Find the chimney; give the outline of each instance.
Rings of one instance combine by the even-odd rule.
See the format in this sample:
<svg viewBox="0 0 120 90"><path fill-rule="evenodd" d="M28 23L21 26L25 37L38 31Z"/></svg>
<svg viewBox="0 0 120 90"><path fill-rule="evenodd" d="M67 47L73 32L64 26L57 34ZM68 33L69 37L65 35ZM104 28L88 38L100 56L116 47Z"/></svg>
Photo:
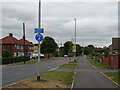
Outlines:
<svg viewBox="0 0 120 90"><path fill-rule="evenodd" d="M8 34L10 35L8 36L13 37L13 34L11 33Z"/></svg>

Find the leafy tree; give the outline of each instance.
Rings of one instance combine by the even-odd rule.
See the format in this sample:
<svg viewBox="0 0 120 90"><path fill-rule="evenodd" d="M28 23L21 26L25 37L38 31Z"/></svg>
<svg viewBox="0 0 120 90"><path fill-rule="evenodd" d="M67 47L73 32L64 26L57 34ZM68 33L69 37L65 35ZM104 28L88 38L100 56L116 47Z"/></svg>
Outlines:
<svg viewBox="0 0 120 90"><path fill-rule="evenodd" d="M58 57L58 51L57 50L52 53L54 55L52 56Z"/></svg>
<svg viewBox="0 0 120 90"><path fill-rule="evenodd" d="M89 54L89 50L88 47L84 47L83 50L84 54L87 55Z"/></svg>
<svg viewBox="0 0 120 90"><path fill-rule="evenodd" d="M71 54L72 52L72 46L74 44L70 41L68 41L64 43L64 54L67 55Z"/></svg>
<svg viewBox="0 0 120 90"><path fill-rule="evenodd" d="M76 46L76 56L80 56L78 55L82 54L82 48L78 43Z"/></svg>
<svg viewBox="0 0 120 90"><path fill-rule="evenodd" d="M10 53L11 55L10 51L4 50L2 52L2 57L10 57Z"/></svg>
<svg viewBox="0 0 120 90"><path fill-rule="evenodd" d="M92 49L94 49L94 47L95 46L91 45L86 46Z"/></svg>
<svg viewBox="0 0 120 90"><path fill-rule="evenodd" d="M43 40L41 44L41 53L49 55L48 56L49 59L50 54L54 52L55 52L58 47L57 43L55 41L52 37L46 36Z"/></svg>
<svg viewBox="0 0 120 90"><path fill-rule="evenodd" d="M93 53L95 48L94 47L93 45L89 45L85 47L84 48L84 54L89 55L87 54L92 54Z"/></svg>

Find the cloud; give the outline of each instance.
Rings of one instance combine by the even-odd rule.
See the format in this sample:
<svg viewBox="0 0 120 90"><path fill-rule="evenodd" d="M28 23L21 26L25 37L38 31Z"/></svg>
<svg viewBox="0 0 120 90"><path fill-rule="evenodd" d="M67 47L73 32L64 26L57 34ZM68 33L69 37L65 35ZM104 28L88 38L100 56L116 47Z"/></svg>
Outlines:
<svg viewBox="0 0 120 90"><path fill-rule="evenodd" d="M55 39L57 43L64 43L69 40L73 40L71 39L74 38L74 18L78 19L77 20L77 43L81 44L82 45L94 44L96 46L103 46L111 44L111 40L113 36L117 36L118 35L117 22L117 3L115 2L79 2L74 1L70 2L61 2L63 1L55 2L50 2L46 0L46 2L43 1L42 4L42 28L46 29L45 30L45 33L43 34L44 38L46 36L50 36L54 38ZM13 32L14 36L19 39L22 37L22 23L25 22L26 26L26 38L31 41L35 43L37 43L37 42L34 37L35 37L34 28L37 28L38 26L38 5L37 1L33 2L6 2L2 3L2 20L0 19L2 22L2 27L3 37L7 35L9 34L7 33Z"/></svg>

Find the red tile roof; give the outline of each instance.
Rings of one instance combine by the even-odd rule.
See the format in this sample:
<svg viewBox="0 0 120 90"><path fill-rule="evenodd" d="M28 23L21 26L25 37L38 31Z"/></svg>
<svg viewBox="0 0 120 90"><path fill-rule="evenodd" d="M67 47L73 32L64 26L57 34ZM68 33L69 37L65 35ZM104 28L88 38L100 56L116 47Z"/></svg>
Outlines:
<svg viewBox="0 0 120 90"><path fill-rule="evenodd" d="M5 38L0 39L0 44L17 44L24 45L24 39L20 39L20 40L17 39L12 36L8 35L10 36L3 37ZM35 46L34 45L33 43L28 41L29 40L25 40L25 45Z"/></svg>
<svg viewBox="0 0 120 90"><path fill-rule="evenodd" d="M0 40L0 44L19 44L19 42L16 38L9 36L7 36L1 39Z"/></svg>
<svg viewBox="0 0 120 90"><path fill-rule="evenodd" d="M34 45L33 43L28 41L29 40L25 40L25 45L35 46ZM19 42L19 43L24 44L24 39L20 39Z"/></svg>

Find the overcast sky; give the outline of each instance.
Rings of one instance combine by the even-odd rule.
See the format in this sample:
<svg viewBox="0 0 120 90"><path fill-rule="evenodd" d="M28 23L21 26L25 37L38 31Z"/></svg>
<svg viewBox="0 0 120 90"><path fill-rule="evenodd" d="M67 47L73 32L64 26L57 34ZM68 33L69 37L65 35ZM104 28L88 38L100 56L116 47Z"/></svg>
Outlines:
<svg viewBox="0 0 120 90"><path fill-rule="evenodd" d="M117 37L118 35L118 4L117 0L106 0L106 2L100 2L101 1L99 0L95 0L99 2L93 2L95 1L90 2L89 0L85 2L84 0L69 0L71 1L65 0L64 1L58 0L53 0L48 2L48 0L45 0L42 4L42 26L45 30L45 33L43 33L43 36L50 36L54 38L56 42L60 45L61 43L63 44L67 41L73 41L74 43L74 18L78 19L77 20L77 42L78 44L86 46L87 45L92 44L98 47L109 46L112 42L112 37ZM6 1L2 2L2 12L2 16L0 22L1 24L2 22L2 37L6 36L10 33L13 33L13 36L19 39L22 37L22 23L25 22L26 26L26 36L27 40L34 42L32 43L37 43L37 42L34 37L35 37L34 28L38 28L38 0L30 2L15 2L12 0L14 2L8 2Z"/></svg>

